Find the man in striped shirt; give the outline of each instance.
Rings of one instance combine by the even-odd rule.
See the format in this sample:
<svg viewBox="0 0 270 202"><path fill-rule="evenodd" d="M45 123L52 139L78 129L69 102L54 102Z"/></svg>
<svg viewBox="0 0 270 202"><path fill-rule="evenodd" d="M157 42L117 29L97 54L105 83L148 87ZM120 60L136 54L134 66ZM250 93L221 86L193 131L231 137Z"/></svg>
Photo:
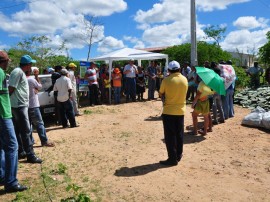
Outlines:
<svg viewBox="0 0 270 202"><path fill-rule="evenodd" d="M98 104L98 91L99 91L97 79L96 70L96 63L91 61L89 69L86 71L84 79L88 80L88 84L90 96L90 106L93 106Z"/></svg>

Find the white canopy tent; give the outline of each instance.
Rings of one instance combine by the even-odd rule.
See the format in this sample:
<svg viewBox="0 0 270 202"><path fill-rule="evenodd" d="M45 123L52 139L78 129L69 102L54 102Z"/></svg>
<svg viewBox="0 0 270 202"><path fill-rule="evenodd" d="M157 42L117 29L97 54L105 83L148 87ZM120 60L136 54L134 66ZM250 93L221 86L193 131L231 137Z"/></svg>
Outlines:
<svg viewBox="0 0 270 202"><path fill-rule="evenodd" d="M141 64L141 60L148 60L165 59L166 61L165 67L169 66L168 65L168 55L166 54L157 53L151 52L135 49L128 48L124 48L95 58L90 59L90 61L104 61L108 62L109 66L109 75L111 79L112 65L113 61L117 61L133 59L138 61L138 65L140 66ZM111 90L109 96L111 97Z"/></svg>

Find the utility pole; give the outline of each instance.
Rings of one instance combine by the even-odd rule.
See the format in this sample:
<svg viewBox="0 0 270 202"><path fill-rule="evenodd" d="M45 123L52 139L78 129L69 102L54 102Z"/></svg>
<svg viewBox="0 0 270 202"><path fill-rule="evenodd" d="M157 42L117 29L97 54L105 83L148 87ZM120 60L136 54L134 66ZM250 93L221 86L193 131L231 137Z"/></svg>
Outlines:
<svg viewBox="0 0 270 202"><path fill-rule="evenodd" d="M197 47L196 30L196 5L195 0L191 0L191 65L197 66L198 65L197 54Z"/></svg>

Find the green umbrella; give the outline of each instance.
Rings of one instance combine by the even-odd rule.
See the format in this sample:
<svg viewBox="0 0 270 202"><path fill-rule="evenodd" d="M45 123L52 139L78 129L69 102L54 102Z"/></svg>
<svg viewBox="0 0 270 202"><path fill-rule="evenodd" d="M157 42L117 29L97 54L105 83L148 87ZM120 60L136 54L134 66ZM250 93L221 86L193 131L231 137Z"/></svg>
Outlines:
<svg viewBox="0 0 270 202"><path fill-rule="evenodd" d="M225 95L226 94L224 82L222 78L216 73L212 70L208 68L202 67L196 67L196 72L201 79L202 79L205 84L216 92L221 95Z"/></svg>

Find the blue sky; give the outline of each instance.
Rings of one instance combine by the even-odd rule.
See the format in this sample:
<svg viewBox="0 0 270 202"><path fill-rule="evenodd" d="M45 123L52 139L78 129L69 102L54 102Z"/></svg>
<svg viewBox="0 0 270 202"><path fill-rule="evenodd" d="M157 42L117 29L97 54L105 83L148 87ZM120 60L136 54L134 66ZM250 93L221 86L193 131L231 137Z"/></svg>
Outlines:
<svg viewBox="0 0 270 202"><path fill-rule="evenodd" d="M84 39L86 27L84 20L84 16L96 16L99 20L99 25L94 33L94 39L95 43L91 51L91 57L95 57L114 50L125 47L136 48L143 48L169 46L190 42L190 0L75 0L1 0L0 5L0 17L1 21L0 32L0 49L8 49L15 46L19 41L32 35L45 35L53 41L46 45L53 48L59 46L64 40L70 56L77 60L85 60L87 56L87 44ZM203 29L210 25L217 25L226 27L225 39L220 44L224 50L233 51L237 50L244 53L250 53L257 52L258 48L267 43L266 34L270 29L270 0L196 0L197 26L197 40L206 40Z"/></svg>

